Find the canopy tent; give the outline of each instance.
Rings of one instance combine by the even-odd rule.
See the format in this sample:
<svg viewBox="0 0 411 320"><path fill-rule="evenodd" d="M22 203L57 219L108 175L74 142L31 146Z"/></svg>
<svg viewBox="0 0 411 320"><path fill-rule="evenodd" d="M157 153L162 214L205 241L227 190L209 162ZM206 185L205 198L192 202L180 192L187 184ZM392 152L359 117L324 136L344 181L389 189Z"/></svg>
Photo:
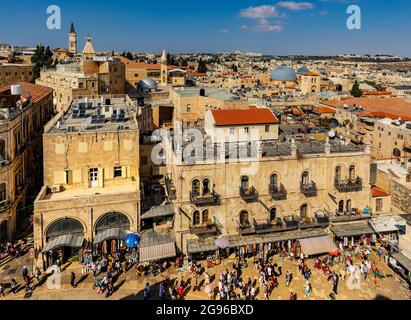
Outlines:
<svg viewBox="0 0 411 320"><path fill-rule="evenodd" d="M48 242L47 243L42 251L44 253L51 251L57 248L63 247L67 247L78 248L82 247L84 239L83 235L73 234L69 234L65 235L62 235L54 238Z"/></svg>
<svg viewBox="0 0 411 320"><path fill-rule="evenodd" d="M168 258L175 257L176 253L175 242L170 242L168 243L167 243L145 247L141 247L139 253L140 251L140 262L144 262L148 261Z"/></svg>
<svg viewBox="0 0 411 320"><path fill-rule="evenodd" d="M350 237L375 234L375 232L367 222L359 222L355 223L337 224L330 228L330 230L334 233L336 237L342 238L346 237Z"/></svg>
<svg viewBox="0 0 411 320"><path fill-rule="evenodd" d="M118 240L123 240L127 233L127 231L122 228L110 228L108 229L102 230L98 232L94 240L94 244L98 244L103 242L104 241L113 239Z"/></svg>
<svg viewBox="0 0 411 320"><path fill-rule="evenodd" d="M337 251L338 249L337 247L331 238L327 235L326 236L316 237L311 238L299 239L299 241L301 245L302 251L304 255L309 256L317 255L327 253L333 253Z"/></svg>
<svg viewBox="0 0 411 320"><path fill-rule="evenodd" d="M142 220L156 218L169 216L173 216L174 214L174 206L171 204L165 204L167 205L163 205L156 207L155 207L142 214L141 217Z"/></svg>

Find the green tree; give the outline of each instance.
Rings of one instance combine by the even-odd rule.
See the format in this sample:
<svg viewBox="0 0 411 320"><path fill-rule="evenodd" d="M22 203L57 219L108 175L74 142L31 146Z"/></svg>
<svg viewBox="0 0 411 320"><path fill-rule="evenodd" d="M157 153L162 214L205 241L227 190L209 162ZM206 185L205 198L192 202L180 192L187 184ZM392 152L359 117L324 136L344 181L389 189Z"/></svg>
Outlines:
<svg viewBox="0 0 411 320"><path fill-rule="evenodd" d="M233 63L232 69L234 72L238 72L238 67L234 64Z"/></svg>
<svg viewBox="0 0 411 320"><path fill-rule="evenodd" d="M41 69L45 67L48 68L52 67L54 62L53 59L53 53L48 46L46 49L44 46L40 45L38 46L37 46L35 51L32 57L31 58L31 62L35 65L33 69L33 81L39 78L40 76Z"/></svg>
<svg viewBox="0 0 411 320"><path fill-rule="evenodd" d="M133 60L133 56L131 52L127 52L126 57L127 59L132 60Z"/></svg>
<svg viewBox="0 0 411 320"><path fill-rule="evenodd" d="M200 58L198 66L198 70L196 70L200 73L206 73L207 71L207 67L205 62Z"/></svg>
<svg viewBox="0 0 411 320"><path fill-rule="evenodd" d="M356 80L350 92L353 97L361 97L362 95L362 91L360 90L358 81Z"/></svg>

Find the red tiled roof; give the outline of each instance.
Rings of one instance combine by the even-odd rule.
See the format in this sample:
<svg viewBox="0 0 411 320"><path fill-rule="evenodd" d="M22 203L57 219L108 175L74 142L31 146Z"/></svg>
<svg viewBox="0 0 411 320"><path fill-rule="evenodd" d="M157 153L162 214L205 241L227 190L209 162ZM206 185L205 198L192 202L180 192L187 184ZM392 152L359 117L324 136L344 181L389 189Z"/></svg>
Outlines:
<svg viewBox="0 0 411 320"><path fill-rule="evenodd" d="M0 88L0 95L5 93L11 90L11 86L14 84L19 84L21 87L21 94L22 98L26 98L30 94L32 98L32 102L35 103L39 101L45 97L53 92L53 89L43 86L30 83L26 82L19 82L7 85Z"/></svg>
<svg viewBox="0 0 411 320"><path fill-rule="evenodd" d="M376 186L373 186L371 190L372 197L385 197L390 195L382 189Z"/></svg>
<svg viewBox="0 0 411 320"><path fill-rule="evenodd" d="M396 119L401 118L402 120L411 121L411 103L403 99L390 97L385 98L377 97L362 97L360 98L351 98L339 100L331 100L325 101L321 104L332 107L341 107L345 104L351 106L355 105L359 107L360 106L366 111L362 114L366 114L371 117L387 117L392 119Z"/></svg>
<svg viewBox="0 0 411 320"><path fill-rule="evenodd" d="M314 109L313 112L316 113L325 114L330 113L332 114L336 113L336 110L333 108L325 106L321 107L319 107Z"/></svg>
<svg viewBox="0 0 411 320"><path fill-rule="evenodd" d="M212 114L214 118L216 126L238 125L242 125L273 124L278 123L278 119L276 117L269 109L263 108L260 109L252 108L251 109L231 110L213 110Z"/></svg>
<svg viewBox="0 0 411 320"><path fill-rule="evenodd" d="M364 95L375 96L387 95L391 95L391 92L385 91L362 91L363 96Z"/></svg>

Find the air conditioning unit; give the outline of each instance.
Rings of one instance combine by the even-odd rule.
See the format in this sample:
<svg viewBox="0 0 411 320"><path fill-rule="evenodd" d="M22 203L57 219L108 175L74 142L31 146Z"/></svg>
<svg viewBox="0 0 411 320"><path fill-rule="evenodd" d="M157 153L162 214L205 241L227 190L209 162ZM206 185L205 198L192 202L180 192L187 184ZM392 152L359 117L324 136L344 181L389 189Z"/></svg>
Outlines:
<svg viewBox="0 0 411 320"><path fill-rule="evenodd" d="M60 185L55 185L51 187L51 192L53 193L57 193L62 191L62 186Z"/></svg>

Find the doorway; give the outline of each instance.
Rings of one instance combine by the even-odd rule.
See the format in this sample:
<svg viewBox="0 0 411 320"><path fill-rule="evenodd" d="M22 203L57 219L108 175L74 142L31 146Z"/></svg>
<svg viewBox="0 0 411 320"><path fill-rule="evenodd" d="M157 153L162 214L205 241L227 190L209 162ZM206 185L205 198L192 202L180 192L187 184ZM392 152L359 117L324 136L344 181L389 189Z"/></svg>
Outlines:
<svg viewBox="0 0 411 320"><path fill-rule="evenodd" d="M90 187L93 188L97 188L98 186L98 168L90 168L89 171L89 175Z"/></svg>

